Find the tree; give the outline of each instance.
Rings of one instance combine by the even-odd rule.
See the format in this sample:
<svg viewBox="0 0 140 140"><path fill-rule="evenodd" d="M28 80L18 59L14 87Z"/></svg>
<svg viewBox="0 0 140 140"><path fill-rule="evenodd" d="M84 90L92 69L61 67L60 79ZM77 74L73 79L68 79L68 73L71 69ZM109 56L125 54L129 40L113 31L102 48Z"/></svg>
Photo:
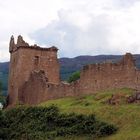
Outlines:
<svg viewBox="0 0 140 140"><path fill-rule="evenodd" d="M0 80L0 95L2 95L2 84Z"/></svg>
<svg viewBox="0 0 140 140"><path fill-rule="evenodd" d="M75 81L79 79L80 79L80 71L77 71L75 72L69 77L67 81L70 83Z"/></svg>
<svg viewBox="0 0 140 140"><path fill-rule="evenodd" d="M2 83L0 81L0 103L4 105L6 102L5 98L6 99L3 95L2 92Z"/></svg>

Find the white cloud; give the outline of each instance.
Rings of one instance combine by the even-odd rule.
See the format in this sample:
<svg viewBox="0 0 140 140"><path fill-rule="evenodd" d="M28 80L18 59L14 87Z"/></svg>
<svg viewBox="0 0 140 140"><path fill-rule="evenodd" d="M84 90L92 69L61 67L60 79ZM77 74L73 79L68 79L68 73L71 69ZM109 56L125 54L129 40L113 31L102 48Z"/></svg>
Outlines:
<svg viewBox="0 0 140 140"><path fill-rule="evenodd" d="M8 47L9 39L12 34L16 36L20 34L29 38L28 34L33 31L46 25L52 21L52 20L57 19L57 14L58 10L62 8L61 6L62 0L56 1L58 0L11 0L0 0L0 20L1 18L0 27L0 61L7 61L9 58ZM3 42L8 42L5 44L1 43Z"/></svg>
<svg viewBox="0 0 140 140"><path fill-rule="evenodd" d="M85 54L89 55L102 54L122 54L129 51L133 53L140 53L140 40L139 42L140 34L140 27L139 29L140 22L139 18L140 8L140 0L58 0L21 0L0 0L0 20L1 18L0 27L0 61L8 60L8 42L9 38L12 34L16 35L21 34L26 37L28 41L32 43L36 42L44 46L55 45L59 47L60 51L60 57L64 56L71 57L78 55Z"/></svg>
<svg viewBox="0 0 140 140"><path fill-rule="evenodd" d="M135 1L129 0L130 1L122 0L99 0L101 1L93 0L77 0L76 2L70 1L66 5L67 8L65 8L59 11L59 19L55 20L45 27L31 34L31 37L35 39L38 43L43 44L53 45L53 44L57 45L60 49L60 56L68 56L72 57L77 55L84 54L94 55L99 54L122 54L126 52L140 53L139 44L140 46L139 37L140 37L139 18L138 18L140 10L140 2L136 0Z"/></svg>

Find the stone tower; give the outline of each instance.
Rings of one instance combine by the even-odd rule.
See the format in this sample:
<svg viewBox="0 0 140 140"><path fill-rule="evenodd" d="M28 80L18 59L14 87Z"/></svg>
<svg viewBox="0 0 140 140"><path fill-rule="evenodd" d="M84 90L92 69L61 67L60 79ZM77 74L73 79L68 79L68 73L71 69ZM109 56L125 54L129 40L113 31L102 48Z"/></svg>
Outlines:
<svg viewBox="0 0 140 140"><path fill-rule="evenodd" d="M54 46L50 48L42 48L36 45L32 46L31 46L23 40L22 36L19 35L17 40L17 44L15 44L14 38L12 35L9 46L10 58L9 80L8 89L8 104L10 105L14 105L18 103L20 95L18 94L20 93L19 90L22 86L24 84L27 82L32 72L38 72L42 71L45 75L47 82L56 85L58 85L60 82L59 67L59 63L57 57L57 53L58 49L55 47Z"/></svg>

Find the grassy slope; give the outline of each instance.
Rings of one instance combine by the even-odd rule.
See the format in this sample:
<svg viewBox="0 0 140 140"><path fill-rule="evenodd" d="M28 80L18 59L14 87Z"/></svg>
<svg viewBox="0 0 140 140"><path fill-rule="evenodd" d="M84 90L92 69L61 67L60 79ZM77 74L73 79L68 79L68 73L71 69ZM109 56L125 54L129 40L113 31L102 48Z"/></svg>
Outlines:
<svg viewBox="0 0 140 140"><path fill-rule="evenodd" d="M120 105L112 105L104 104L103 101L105 101L109 98L110 98L112 94L126 94L126 96L132 94L133 90L123 88L125 89L119 89L101 92L94 95L91 95L83 97L70 98L66 98L54 100L49 101L41 104L41 106L48 106L52 104L55 104L60 107L61 111L64 112L68 113L71 112L87 114L92 114L90 113L96 114L97 118L101 118L100 119L110 123L112 123L119 127L119 131L115 134L109 137L104 138L100 138L100 140L140 140L140 105L136 104L127 104L122 102ZM92 140L92 138L90 137L72 137L74 138L69 138L69 140ZM60 138L61 140L63 139L61 138Z"/></svg>

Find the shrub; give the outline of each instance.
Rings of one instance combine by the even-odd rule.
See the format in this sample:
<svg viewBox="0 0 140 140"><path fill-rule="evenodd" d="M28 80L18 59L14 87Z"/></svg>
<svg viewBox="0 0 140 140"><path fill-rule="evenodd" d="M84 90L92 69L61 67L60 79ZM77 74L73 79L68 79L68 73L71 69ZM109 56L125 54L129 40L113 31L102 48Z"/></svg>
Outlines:
<svg viewBox="0 0 140 140"><path fill-rule="evenodd" d="M93 115L87 115L89 116L83 115L78 115L73 113L71 114L61 114L56 106L51 106L49 107L21 107L8 110L1 112L0 113L0 138L7 140L19 140L23 139L36 140L53 139L55 137L61 136L82 135L83 135L104 136L112 134L117 130L115 126L97 120L95 116Z"/></svg>
<svg viewBox="0 0 140 140"><path fill-rule="evenodd" d="M0 139L3 139L1 140L5 139L4 140L7 139L8 130L6 126L6 117L5 117L3 112L0 110Z"/></svg>

